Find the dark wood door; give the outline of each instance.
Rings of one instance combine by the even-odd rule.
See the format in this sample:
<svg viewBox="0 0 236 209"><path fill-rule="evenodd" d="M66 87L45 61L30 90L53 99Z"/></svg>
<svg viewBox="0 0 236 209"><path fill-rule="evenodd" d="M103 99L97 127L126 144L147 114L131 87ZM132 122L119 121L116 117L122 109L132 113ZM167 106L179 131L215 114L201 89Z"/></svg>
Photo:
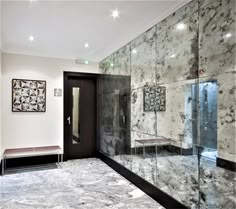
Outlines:
<svg viewBox="0 0 236 209"><path fill-rule="evenodd" d="M81 158L94 157L96 149L96 78L85 77L75 76L66 76L64 86L64 148L65 146L64 152L66 158L69 159Z"/></svg>

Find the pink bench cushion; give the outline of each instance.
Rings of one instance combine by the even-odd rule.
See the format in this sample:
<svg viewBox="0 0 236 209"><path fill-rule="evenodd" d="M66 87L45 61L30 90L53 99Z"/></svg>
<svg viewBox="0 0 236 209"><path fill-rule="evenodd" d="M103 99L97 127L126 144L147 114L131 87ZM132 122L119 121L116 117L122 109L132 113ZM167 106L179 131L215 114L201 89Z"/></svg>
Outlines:
<svg viewBox="0 0 236 209"><path fill-rule="evenodd" d="M34 156L46 154L57 154L61 153L62 150L61 150L60 146L46 146L42 147L36 147L20 148L10 149L6 149L3 154L6 157L4 158L17 157Z"/></svg>

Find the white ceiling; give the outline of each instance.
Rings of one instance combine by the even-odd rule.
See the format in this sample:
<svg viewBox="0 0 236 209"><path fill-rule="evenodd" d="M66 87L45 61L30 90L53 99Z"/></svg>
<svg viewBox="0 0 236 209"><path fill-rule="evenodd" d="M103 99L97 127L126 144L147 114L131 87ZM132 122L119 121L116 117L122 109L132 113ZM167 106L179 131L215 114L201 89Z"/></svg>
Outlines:
<svg viewBox="0 0 236 209"><path fill-rule="evenodd" d="M168 0L146 1L85 1L35 0L19 1L3 0L1 3L1 28L2 48L3 52L42 56L73 59L78 58L96 62L101 60L133 39L191 0ZM117 8L120 12L120 18L115 20L111 17L111 11ZM35 36L35 41L31 43L27 40L29 35ZM84 46L85 42L89 43L90 47L86 50Z"/></svg>

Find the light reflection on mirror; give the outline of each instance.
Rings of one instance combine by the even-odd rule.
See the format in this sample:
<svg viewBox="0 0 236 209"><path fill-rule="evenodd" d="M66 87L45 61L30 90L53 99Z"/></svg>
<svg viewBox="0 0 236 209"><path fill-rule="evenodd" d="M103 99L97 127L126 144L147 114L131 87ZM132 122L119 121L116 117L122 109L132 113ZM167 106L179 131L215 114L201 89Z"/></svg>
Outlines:
<svg viewBox="0 0 236 209"><path fill-rule="evenodd" d="M79 106L80 92L80 88L76 87L73 87L73 100L72 119L73 117L72 126L72 143L74 144L78 144L80 141L80 129L79 112Z"/></svg>

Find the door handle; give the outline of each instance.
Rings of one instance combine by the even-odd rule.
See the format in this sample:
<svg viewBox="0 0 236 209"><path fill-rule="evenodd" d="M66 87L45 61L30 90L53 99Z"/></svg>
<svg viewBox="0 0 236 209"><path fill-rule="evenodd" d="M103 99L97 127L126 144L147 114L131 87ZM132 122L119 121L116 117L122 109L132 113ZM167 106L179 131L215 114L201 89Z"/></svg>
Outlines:
<svg viewBox="0 0 236 209"><path fill-rule="evenodd" d="M71 123L70 116L67 118L68 124L69 126Z"/></svg>

